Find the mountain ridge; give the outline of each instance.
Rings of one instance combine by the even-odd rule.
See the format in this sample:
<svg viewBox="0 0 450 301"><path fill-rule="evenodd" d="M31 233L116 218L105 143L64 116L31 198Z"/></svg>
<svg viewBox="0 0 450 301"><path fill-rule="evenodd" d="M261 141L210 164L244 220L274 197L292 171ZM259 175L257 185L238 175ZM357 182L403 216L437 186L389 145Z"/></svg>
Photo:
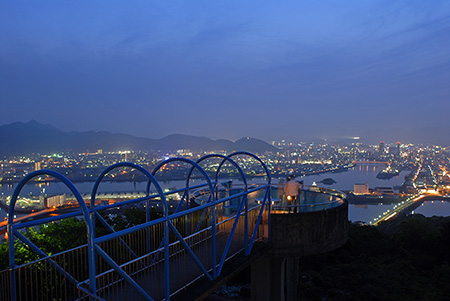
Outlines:
<svg viewBox="0 0 450 301"><path fill-rule="evenodd" d="M159 139L145 138L122 133L112 133L105 131L96 131L78 132L74 131L66 132L48 124L43 124L34 120L27 122L16 122L9 124L0 126L0 155L8 156L11 155L21 155L35 153L50 153L68 150L79 152L94 151L100 149L107 151L132 150L139 151L188 149L194 151L216 151L223 150L228 152L237 151L247 151L257 153L263 153L267 151L277 151L275 147L262 140L254 138L243 138L233 142L229 140L223 139L214 140L206 137L202 137L180 134L172 134Z"/></svg>

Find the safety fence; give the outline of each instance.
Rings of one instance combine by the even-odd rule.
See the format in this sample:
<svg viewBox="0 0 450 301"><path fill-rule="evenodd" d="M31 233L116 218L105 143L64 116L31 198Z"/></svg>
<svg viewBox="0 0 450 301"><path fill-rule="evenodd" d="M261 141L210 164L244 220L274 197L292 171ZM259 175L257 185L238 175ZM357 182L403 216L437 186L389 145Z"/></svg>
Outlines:
<svg viewBox="0 0 450 301"><path fill-rule="evenodd" d="M280 198L272 198L273 208L272 210L278 214L283 213L300 212L309 212L330 209L342 205L346 197L345 193L337 190L315 186L305 186L300 189L298 196L294 199L290 200L289 201L285 195L279 195ZM282 187L278 187L279 190Z"/></svg>
<svg viewBox="0 0 450 301"><path fill-rule="evenodd" d="M131 298L135 300L169 300L171 296L202 277L211 281L219 276L226 261L239 253L249 255L255 241L268 238L270 215L271 183L270 173L261 159L249 152L237 152L227 156L215 154L205 156L195 162L184 158L172 158L164 161L151 172L136 164L123 162L110 166L101 173L93 187L90 201L86 202L72 183L64 176L54 171L42 170L31 173L18 184L11 198L8 221L9 269L0 272L0 300L125 300ZM34 178L43 175L51 176L65 184L76 199L79 206L77 210L19 223L14 221L14 206L24 185ZM99 185L112 170L123 168L135 169L144 174L148 179L146 195L136 199L120 201L110 204L96 202ZM48 251L66 239L61 237L33 241L31 233L56 224L69 227L75 225L81 221L86 225L74 237L81 237L84 242L73 248L56 252ZM185 188L164 191L156 179L158 172L166 172L166 166L172 164L183 164L191 166L186 178ZM112 226L110 216L131 208L143 213L146 218L132 225ZM245 170L250 160L259 164L264 172L264 182L257 184L249 184ZM242 183L238 190L221 182L221 172L226 169L234 169ZM175 195L180 197L176 208L170 209L167 199ZM202 184L191 186L191 178L194 173L203 177ZM33 250L33 256L25 259L19 256L22 249ZM219 161L214 164L205 164L212 160ZM216 168L211 174L211 166Z"/></svg>

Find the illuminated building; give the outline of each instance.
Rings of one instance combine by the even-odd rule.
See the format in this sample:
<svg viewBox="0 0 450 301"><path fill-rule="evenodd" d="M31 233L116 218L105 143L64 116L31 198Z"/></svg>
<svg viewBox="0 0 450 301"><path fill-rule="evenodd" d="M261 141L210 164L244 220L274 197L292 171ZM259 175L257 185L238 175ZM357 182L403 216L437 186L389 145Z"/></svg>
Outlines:
<svg viewBox="0 0 450 301"><path fill-rule="evenodd" d="M384 141L381 141L379 145L379 153L382 154L385 152L385 145Z"/></svg>
<svg viewBox="0 0 450 301"><path fill-rule="evenodd" d="M367 183L359 184L355 183L354 186L354 194L357 195L362 195L369 194L369 184Z"/></svg>

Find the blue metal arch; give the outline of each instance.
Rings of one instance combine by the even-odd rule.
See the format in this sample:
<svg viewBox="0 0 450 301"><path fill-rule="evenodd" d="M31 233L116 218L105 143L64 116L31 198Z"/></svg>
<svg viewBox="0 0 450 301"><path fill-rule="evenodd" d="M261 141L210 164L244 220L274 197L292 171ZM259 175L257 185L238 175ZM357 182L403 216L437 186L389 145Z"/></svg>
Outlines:
<svg viewBox="0 0 450 301"><path fill-rule="evenodd" d="M245 211L245 232L244 236L245 252L246 256L248 253L248 198L247 200L248 185L246 177L243 171L239 165L233 160L228 156L217 154L210 154L212 155L207 155L199 159L197 162L198 163L209 158L219 157L223 159L219 165L216 172L216 189L218 186L218 176L223 165L227 161L231 163L239 172L241 176L244 183L244 191L245 193L238 210L237 213L234 225L233 225L231 234L229 239L226 244L224 253L221 260L219 267L219 274L223 265L229 248L231 244L231 239L237 226L240 214L243 206Z"/></svg>
<svg viewBox="0 0 450 301"><path fill-rule="evenodd" d="M152 175L156 175L157 172L165 165L172 162L177 162L177 161L186 163L192 165L193 168L197 168L202 174L205 178L208 183L208 186L212 189L213 187L210 178L207 174L206 172L198 163L186 158L170 158L166 160L157 165L152 172Z"/></svg>
<svg viewBox="0 0 450 301"><path fill-rule="evenodd" d="M230 157L219 154L210 154L202 157L195 162L199 164L203 161L210 158L221 158L223 159L218 168L216 172L216 177L215 179L217 183L218 179L218 176L221 168L226 161L228 161L237 169L240 174L245 186L245 191L247 191L248 186L246 177L243 171L237 163L233 160ZM188 181L193 171L192 168L188 176Z"/></svg>
<svg viewBox="0 0 450 301"><path fill-rule="evenodd" d="M29 174L24 178L21 181L15 189L11 198L9 208L8 225L12 225L14 216L15 205L18 197L23 187L33 178L42 175L48 175L54 177L64 183L74 195L82 210L87 225L89 228L89 211L85 202L81 195L75 186L63 175L57 172L50 170L39 170L33 172Z"/></svg>
<svg viewBox="0 0 450 301"><path fill-rule="evenodd" d="M269 186L271 183L271 177L270 172L265 163L257 156L249 152L241 151L237 151L239 152L235 152L227 156L230 157L231 159L231 157L239 155L244 155L249 156L255 159L263 166L264 170L265 170Z"/></svg>
<svg viewBox="0 0 450 301"><path fill-rule="evenodd" d="M244 173L240 167L235 161L228 157L220 154L208 154L197 160L197 164L199 164L203 161L210 158L221 158L223 159L219 165L216 172L215 179L216 194L219 192L217 191L218 187L218 178L220 171L221 167L223 166L224 162L229 161L238 171L241 176L242 180L244 184L244 191L247 192L248 190L248 186L246 177ZM191 169L189 173L187 181L189 181L191 174L192 176L193 169ZM217 195L216 195L216 199L217 199ZM247 197L245 194L245 198Z"/></svg>
<svg viewBox="0 0 450 301"><path fill-rule="evenodd" d="M158 171L165 165L172 162L183 162L191 165L192 167L188 175L186 182L186 186L185 190L189 188L189 182L192 171L196 168L197 169L201 172L207 182L208 187L209 186L212 196L213 194L214 188L211 181L210 177L209 177L204 169L197 163L191 160L184 158L170 158L162 162L155 167L152 172L152 175L155 176ZM148 183L147 187L148 191L151 183Z"/></svg>
<svg viewBox="0 0 450 301"><path fill-rule="evenodd" d="M200 165L193 161L185 158L169 158L156 166L152 172L152 175L156 175L157 172L165 165L172 162L183 162L192 165L192 167L197 168L202 174L206 180L211 192L212 198L212 202L215 202L214 194L213 193L214 189L210 178L205 171ZM212 213L211 223L212 241L213 246L212 251L212 262L215 263L216 261L216 251L215 247L216 243L216 229L215 225L216 221L216 213L215 206L213 206ZM189 247L185 243L181 236L175 228L173 224L168 220L167 222L180 241L184 246L189 253ZM216 278L217 272L216 264L213 264L212 273L212 279ZM203 266L201 264L192 253L193 259L197 262L199 266ZM188 190L189 188L189 181L187 180L185 189ZM147 184L147 190L151 189L150 188L150 183ZM205 271L205 275L209 278L209 274Z"/></svg>
<svg viewBox="0 0 450 301"><path fill-rule="evenodd" d="M169 232L171 228L187 251L201 268L208 279L214 279L221 272L226 254L225 251L218 268L216 266L216 257L215 228L216 214L215 209L217 200L215 199L213 194L214 188L210 178L205 171L199 164L188 159L180 158L172 158L161 163L151 173L142 167L132 163L124 162L116 164L105 169L97 179L91 195L91 209L89 210L82 197L70 181L63 176L55 172L49 171L42 171L36 172L24 178L15 190L13 200L10 206L12 206L11 214L8 221L8 230L14 237L14 231L20 234L16 229L21 228L18 226L14 226L13 219L14 208L18 195L23 187L31 178L41 174L48 174L63 181L71 190L82 208L86 223L88 228L89 280L89 290L92 297L96 298L96 270L95 265L96 253L103 257L106 261L136 289L141 293L144 298L152 300L150 296L141 289L138 284L134 285L132 280L102 249L99 245L102 242L136 230L136 228L125 231L121 231L118 233L95 238L94 215L103 208L107 208L109 206L102 206L95 208L95 197L100 183L107 173L113 169L119 167L128 167L136 169L147 175L149 179L146 192L147 199L155 197L155 195L149 196L151 183L154 183L162 200L165 212L164 217L157 220L140 225L138 229L162 222L164 225L164 258L165 292L166 300L170 299L169 274ZM203 174L211 191L212 199L212 203L205 204L205 208L211 208L212 221L214 225L211 226L213 245L212 255L213 259L212 275L209 274L192 252L171 221L172 219L182 215L179 214L169 215L168 207L165 196L158 182L154 176L162 166L175 161L181 161L192 165L186 184L186 189L189 189L189 183L192 172L196 167ZM200 161L214 157L218 157L223 159L221 164L216 172L216 181L222 165L227 161L231 162L239 171L246 187L245 192L240 194L246 199L247 197L248 187L247 179L241 167L232 158L221 155L208 155L198 160ZM269 186L270 188L270 174L265 165L259 158L252 154L244 152L237 152L229 156L241 154L248 155L261 162L265 169L268 176ZM246 256L250 251L254 238L253 237L249 248L245 242ZM261 187L253 189L250 192L260 189L265 189L268 185L265 185ZM242 200L240 207L245 203ZM242 207L237 211L242 212ZM235 225L239 217L237 215ZM232 227L235 229L236 225Z"/></svg>
<svg viewBox="0 0 450 301"><path fill-rule="evenodd" d="M92 190L91 197L91 208L93 208L96 194L99 186L102 180L106 175L108 173L112 170L121 167L129 167L137 170L141 172L148 177L148 182L146 190L146 194L148 197L149 193L150 183L154 183L158 193L160 196L163 204L164 210L164 216L168 217L168 208L166 200L163 192L161 187L155 178L154 175L144 168L136 164L128 162L121 162L113 165L107 168L100 174L95 183Z"/></svg>
<svg viewBox="0 0 450 301"><path fill-rule="evenodd" d="M259 213L257 224L259 225L260 221L261 221L263 209L265 205L266 200L268 200L268 217L269 215L268 224L268 230L271 226L271 217L270 219L271 213L271 192L270 194L271 186L271 177L270 172L266 165L259 157L252 153L243 151L237 151L227 156L230 157L237 156L239 155L243 155L251 157L258 161L263 167L266 173L267 179L267 186L266 195L265 195L260 214ZM256 235L256 230L253 235L250 244L251 247L253 244L255 235ZM271 236L270 229L269 231L268 236L269 240L271 240ZM250 249L248 252L250 252L251 248Z"/></svg>
<svg viewBox="0 0 450 301"><path fill-rule="evenodd" d="M244 191L246 192L248 191L248 187L247 182L245 175L242 170L236 162L230 158L226 156L219 154L210 154L204 156L196 161L197 164L199 164L203 161L210 158L221 158L223 159L216 172L215 182L216 192L217 194L218 182L218 177L220 170L221 167L225 161L228 161L237 169L241 176L244 183ZM187 178L187 186L188 184L193 171L192 167ZM203 211L203 213L201 219L202 221L206 211ZM217 200L217 196L216 194L216 198ZM246 199L247 195L245 195Z"/></svg>
<svg viewBox="0 0 450 301"><path fill-rule="evenodd" d="M87 229L89 262L89 275L95 278L95 271L94 239L94 230L92 221L90 218L89 211L85 202L78 190L76 188L66 177L59 173L51 170L39 170L29 174L18 184L13 193L10 203L7 229L9 234L9 257L10 267L12 275L11 279L12 295L12 299L16 300L15 291L15 278L14 273L15 259L14 236L18 236L19 238L24 239L23 235L14 229L14 214L16 201L23 187L34 177L42 175L48 175L54 177L64 183L74 195L82 211ZM46 255L30 242L28 242L29 246L39 254L42 256ZM90 290L95 293L95 287Z"/></svg>
<svg viewBox="0 0 450 301"><path fill-rule="evenodd" d="M129 167L138 170L147 176L148 180L146 195L148 198L149 194L150 183L154 184L162 202L164 210L164 217L166 220L164 223L164 232L165 234L163 239L164 251L164 256L166 259L164 266L164 272L166 280L169 278L169 265L168 261L169 255L168 247L169 243L169 232L168 217L169 213L166 199L161 187L153 175L148 171L142 167L136 164L128 162L119 162L105 169L98 177L93 187L91 195L91 208L95 208L95 197L99 186L103 178L112 170L121 167ZM136 289L147 299L152 300L128 275L126 275L123 271L99 246L95 246L95 250L120 274ZM147 199L147 204L146 208L147 212L147 223L150 219L150 211L149 200ZM165 283L165 291L166 299L169 294L170 289L168 280ZM90 287L95 286L90 289L96 291L95 277L90 279ZM91 217L92 221L95 221L94 212Z"/></svg>

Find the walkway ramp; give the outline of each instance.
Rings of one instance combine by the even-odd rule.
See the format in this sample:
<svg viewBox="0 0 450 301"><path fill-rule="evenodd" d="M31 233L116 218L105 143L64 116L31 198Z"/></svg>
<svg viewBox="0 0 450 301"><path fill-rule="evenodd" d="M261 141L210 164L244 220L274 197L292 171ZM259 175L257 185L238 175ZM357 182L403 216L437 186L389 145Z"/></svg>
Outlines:
<svg viewBox="0 0 450 301"><path fill-rule="evenodd" d="M48 170L40 170L26 176L14 191L9 209L12 217L17 199L24 185L36 176L49 175L65 184L78 202L80 210L25 222L17 223L11 217L8 221L10 269L0 272L0 300L168 300L182 292L188 292L187 288L198 280L209 281L212 285L224 277L225 262L241 255L246 257L250 255L255 242L262 242L268 239L268 225L270 218L271 191L270 174L264 163L255 155L243 151L228 156L218 155L208 155L194 162L184 158L171 158L158 165L151 173L139 165L123 162L105 169L95 182L89 205L71 182L61 174ZM145 195L132 200L125 200L111 204L95 206L98 187L107 174L117 168L129 168L138 170L147 176L148 182ZM52 255L44 252L45 246L29 240L28 231L74 218L84 221L87 230L78 237L87 236L86 244ZM186 188L164 192L154 176L168 164L186 164L191 168L186 178ZM145 211L146 218L143 222L118 230L107 220L108 212L118 208L130 208ZM259 165L266 175L261 183L249 185L244 171L250 161ZM240 179L241 187L223 186L219 175L223 167L234 170ZM15 261L21 247L34 251L33 260L25 263ZM174 194L180 195L181 199L176 209L169 209L166 199ZM213 159L218 161L212 179L205 169L206 163ZM201 184L191 185L190 176L195 173L204 177ZM160 216L153 217L151 209L160 206Z"/></svg>

